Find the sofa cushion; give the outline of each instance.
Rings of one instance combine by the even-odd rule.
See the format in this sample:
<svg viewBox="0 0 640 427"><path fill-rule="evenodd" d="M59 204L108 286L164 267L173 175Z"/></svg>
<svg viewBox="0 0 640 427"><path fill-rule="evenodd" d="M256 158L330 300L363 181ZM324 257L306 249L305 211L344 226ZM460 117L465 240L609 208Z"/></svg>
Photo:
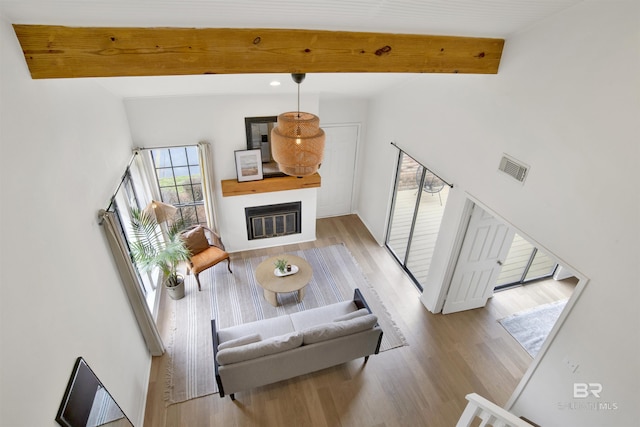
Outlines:
<svg viewBox="0 0 640 427"><path fill-rule="evenodd" d="M226 348L237 347L243 345L261 341L261 337L257 332L252 334L246 335L238 338L229 340L222 343L218 345L218 350L222 350Z"/></svg>
<svg viewBox="0 0 640 427"><path fill-rule="evenodd" d="M296 348L302 345L303 337L301 332L294 332L288 334L274 337L257 342L229 348L218 351L216 360L221 365L225 365L240 362L278 353L288 350Z"/></svg>
<svg viewBox="0 0 640 427"><path fill-rule="evenodd" d="M285 315L242 324L218 330L217 331L218 339L221 344L229 340L236 339L250 334L257 333L261 336L263 340L269 338L290 333L295 331L289 316Z"/></svg>
<svg viewBox="0 0 640 427"><path fill-rule="evenodd" d="M370 313L368 309L364 308L361 309L335 318L333 321L336 322L349 320L366 315Z"/></svg>
<svg viewBox="0 0 640 427"><path fill-rule="evenodd" d="M303 330L303 344L311 344L348 335L363 331L372 328L377 322L377 316L368 313L367 315L348 320L338 322L326 323L322 324Z"/></svg>

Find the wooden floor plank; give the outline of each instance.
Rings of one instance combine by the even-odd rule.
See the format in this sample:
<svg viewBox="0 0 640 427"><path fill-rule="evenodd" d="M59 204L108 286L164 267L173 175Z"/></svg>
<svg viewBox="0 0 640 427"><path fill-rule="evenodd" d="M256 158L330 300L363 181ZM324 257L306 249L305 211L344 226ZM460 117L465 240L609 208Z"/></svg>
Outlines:
<svg viewBox="0 0 640 427"><path fill-rule="evenodd" d="M331 427L338 426L407 426L426 425L435 427L455 425L466 403L464 396L473 391L502 406L506 402L533 359L496 321L513 313L544 303L568 297L576 282L540 282L495 294L485 308L446 315L428 313L419 300L419 292L384 247L379 246L356 215L317 220L317 241L284 247L235 253L231 255L232 263L242 258L260 255L274 255L284 250L313 248L344 242L385 304L391 316L406 337L408 345L372 356L365 365L361 359L339 366L237 394L235 402L215 394L166 407L164 399L164 372L160 367L164 356L153 358L144 425L149 427L198 426L286 426L290 425ZM161 307L160 330L165 334L171 314L163 300Z"/></svg>

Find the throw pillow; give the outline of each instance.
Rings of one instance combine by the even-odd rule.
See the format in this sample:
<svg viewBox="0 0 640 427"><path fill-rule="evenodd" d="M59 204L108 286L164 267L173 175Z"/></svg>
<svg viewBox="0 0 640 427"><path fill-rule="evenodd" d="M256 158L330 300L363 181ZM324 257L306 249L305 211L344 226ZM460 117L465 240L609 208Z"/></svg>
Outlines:
<svg viewBox="0 0 640 427"><path fill-rule="evenodd" d="M261 337L258 333L254 333L237 338L226 341L218 345L218 351L228 348L237 347L243 345L257 342L261 341Z"/></svg>
<svg viewBox="0 0 640 427"><path fill-rule="evenodd" d="M352 334L370 329L377 323L377 316L368 313L367 315L348 320L337 322L323 324L308 328L303 331L303 344L307 345Z"/></svg>
<svg viewBox="0 0 640 427"><path fill-rule="evenodd" d="M362 309L357 310L338 317L332 321L337 322L349 320L362 316L369 314L369 312L366 308L362 308Z"/></svg>
<svg viewBox="0 0 640 427"><path fill-rule="evenodd" d="M205 235L205 231L203 227L199 226L194 229L184 233L181 236L191 254L191 256L196 255L209 248L209 243Z"/></svg>
<svg viewBox="0 0 640 427"><path fill-rule="evenodd" d="M229 348L218 351L216 359L220 365L225 365L253 359L260 357L278 353L302 346L303 337L301 332L294 332L270 338L254 343L246 344L241 346Z"/></svg>

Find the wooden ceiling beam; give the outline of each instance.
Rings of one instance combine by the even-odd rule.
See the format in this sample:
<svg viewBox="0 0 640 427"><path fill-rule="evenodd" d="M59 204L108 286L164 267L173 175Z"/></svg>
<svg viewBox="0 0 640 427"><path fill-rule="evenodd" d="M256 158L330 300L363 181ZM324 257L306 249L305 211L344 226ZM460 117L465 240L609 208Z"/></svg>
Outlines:
<svg viewBox="0 0 640 427"><path fill-rule="evenodd" d="M14 28L33 79L92 77L189 75L214 74L275 73L371 72L428 73L462 73L497 74L504 43L502 39L379 33L303 30L269 29L121 28L73 27L14 24Z"/></svg>

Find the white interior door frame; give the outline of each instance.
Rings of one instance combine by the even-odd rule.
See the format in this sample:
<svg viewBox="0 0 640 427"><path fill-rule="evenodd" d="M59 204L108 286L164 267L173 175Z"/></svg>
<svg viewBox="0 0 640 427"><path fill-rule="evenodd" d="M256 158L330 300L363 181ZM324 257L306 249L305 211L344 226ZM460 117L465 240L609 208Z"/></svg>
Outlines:
<svg viewBox="0 0 640 427"><path fill-rule="evenodd" d="M434 313L441 313L443 308L450 284L451 284L457 263L458 258L462 247L473 209L474 203L465 194L465 199L456 233L456 236L447 258L447 265L442 280L442 285L438 292L438 296L432 311ZM445 209L445 216L453 214ZM439 250L437 243L435 250Z"/></svg>
<svg viewBox="0 0 640 427"><path fill-rule="evenodd" d="M514 230L499 219L490 214L479 205L473 203L472 212L464 236L442 310L443 314L484 307L488 299L492 296L496 281L501 269L502 264L506 258L515 234Z"/></svg>

